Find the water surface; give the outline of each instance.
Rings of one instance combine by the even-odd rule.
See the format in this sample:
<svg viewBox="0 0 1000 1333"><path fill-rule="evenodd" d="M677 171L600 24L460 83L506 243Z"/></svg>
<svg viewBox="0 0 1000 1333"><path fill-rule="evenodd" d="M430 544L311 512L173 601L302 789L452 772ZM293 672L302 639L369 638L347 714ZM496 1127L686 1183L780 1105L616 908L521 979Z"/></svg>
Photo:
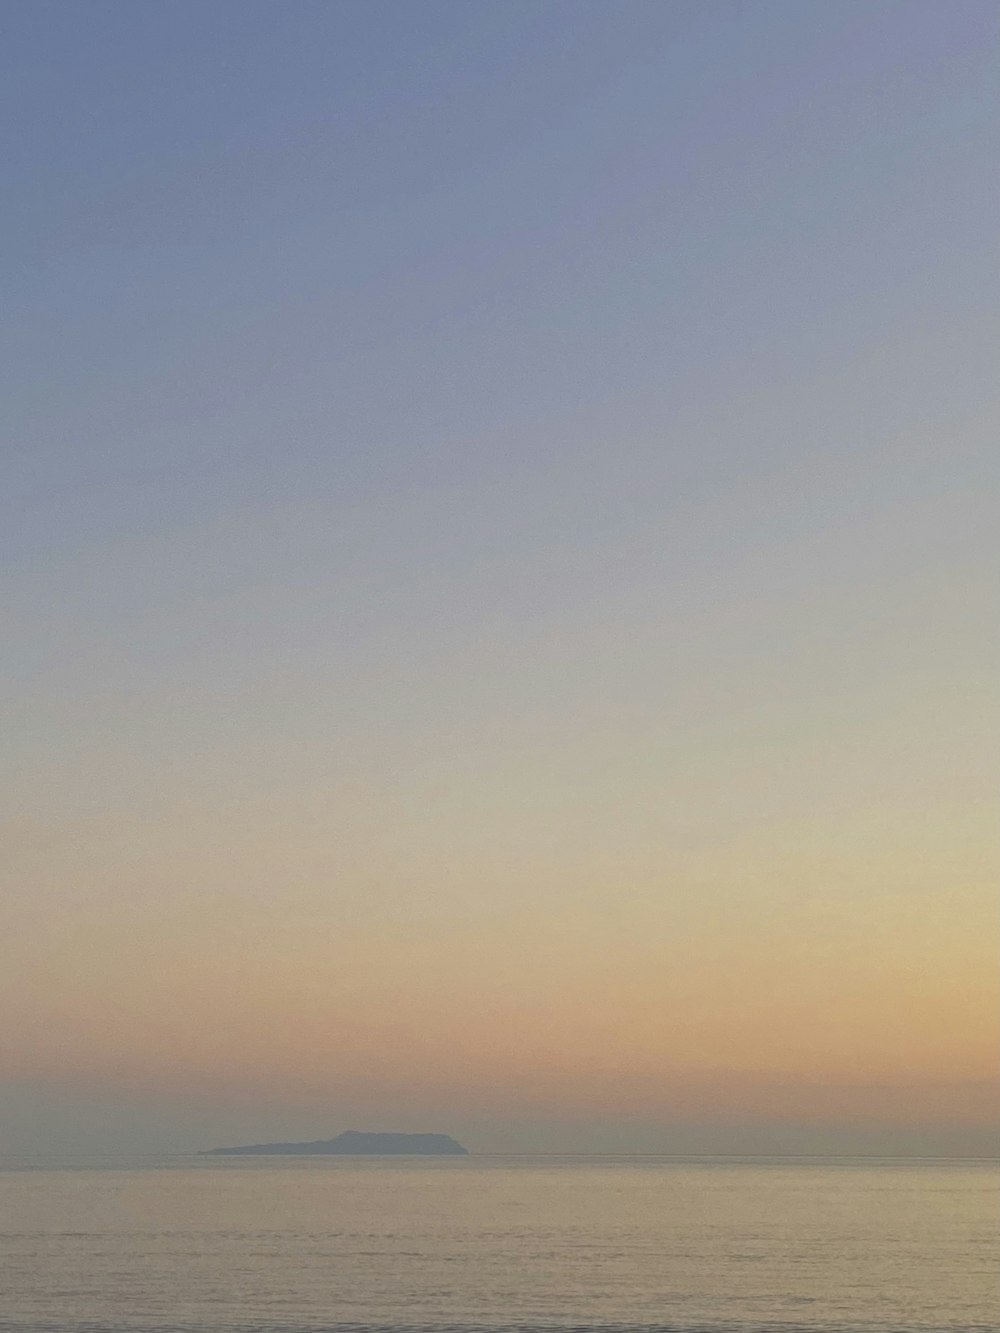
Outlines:
<svg viewBox="0 0 1000 1333"><path fill-rule="evenodd" d="M309 1333L324 1329L524 1329L560 1327L721 1331L997 1330L1000 1304L994 1248L999 1210L996 1167L975 1162L724 1160L649 1158L472 1158L187 1158L127 1163L0 1162L0 1329L8 1333Z"/></svg>

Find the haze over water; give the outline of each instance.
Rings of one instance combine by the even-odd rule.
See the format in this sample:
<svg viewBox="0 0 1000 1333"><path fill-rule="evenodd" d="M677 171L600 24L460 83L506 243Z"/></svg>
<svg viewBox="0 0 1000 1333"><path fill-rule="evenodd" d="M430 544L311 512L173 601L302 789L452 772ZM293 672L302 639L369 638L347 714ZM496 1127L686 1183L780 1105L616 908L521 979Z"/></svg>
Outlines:
<svg viewBox="0 0 1000 1333"><path fill-rule="evenodd" d="M998 1327L995 1245L999 1183L995 1166L957 1162L685 1161L649 1158L469 1158L441 1160L205 1161L176 1159L140 1165L8 1168L0 1173L0 1228L5 1255L0 1329L8 1333L279 1333L325 1329L521 1329L543 1326L719 1331L982 1330Z"/></svg>

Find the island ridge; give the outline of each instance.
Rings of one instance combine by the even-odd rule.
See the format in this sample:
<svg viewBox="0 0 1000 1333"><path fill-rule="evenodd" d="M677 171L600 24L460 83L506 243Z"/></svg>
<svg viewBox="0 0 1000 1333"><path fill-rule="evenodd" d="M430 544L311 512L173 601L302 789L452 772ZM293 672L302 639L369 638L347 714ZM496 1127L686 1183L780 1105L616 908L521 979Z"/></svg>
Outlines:
<svg viewBox="0 0 1000 1333"><path fill-rule="evenodd" d="M206 1150L198 1155L427 1155L468 1155L467 1150L449 1135L428 1133L396 1133L362 1132L349 1130L331 1139L306 1142L282 1142L230 1147L222 1147Z"/></svg>

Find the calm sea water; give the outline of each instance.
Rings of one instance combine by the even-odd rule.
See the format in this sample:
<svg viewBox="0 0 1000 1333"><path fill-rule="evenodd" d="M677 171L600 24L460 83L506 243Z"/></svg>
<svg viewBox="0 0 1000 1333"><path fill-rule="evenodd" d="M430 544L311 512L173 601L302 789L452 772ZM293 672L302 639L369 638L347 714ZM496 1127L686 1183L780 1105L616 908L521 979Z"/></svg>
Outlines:
<svg viewBox="0 0 1000 1333"><path fill-rule="evenodd" d="M293 1330L493 1330L575 1328L610 1330L974 1330L997 1329L1000 1295L994 1249L999 1211L997 1170L983 1163L722 1161L471 1157L463 1159L175 1159L158 1163L50 1165L9 1161L0 1166L0 1328L5 1333L289 1333Z"/></svg>

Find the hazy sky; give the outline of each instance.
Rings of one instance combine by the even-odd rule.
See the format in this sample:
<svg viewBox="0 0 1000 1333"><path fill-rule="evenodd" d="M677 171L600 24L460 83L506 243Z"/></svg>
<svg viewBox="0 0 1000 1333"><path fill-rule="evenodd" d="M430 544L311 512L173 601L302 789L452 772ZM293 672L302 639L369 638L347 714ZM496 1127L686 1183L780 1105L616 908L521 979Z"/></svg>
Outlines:
<svg viewBox="0 0 1000 1333"><path fill-rule="evenodd" d="M994 1139L998 1033L995 640L998 297L998 9L992 0L703 0L89 1L3 3L3 460L5 885L0 920L0 1151L179 1149L358 1128L440 1130L486 1148L986 1152Z"/></svg>

